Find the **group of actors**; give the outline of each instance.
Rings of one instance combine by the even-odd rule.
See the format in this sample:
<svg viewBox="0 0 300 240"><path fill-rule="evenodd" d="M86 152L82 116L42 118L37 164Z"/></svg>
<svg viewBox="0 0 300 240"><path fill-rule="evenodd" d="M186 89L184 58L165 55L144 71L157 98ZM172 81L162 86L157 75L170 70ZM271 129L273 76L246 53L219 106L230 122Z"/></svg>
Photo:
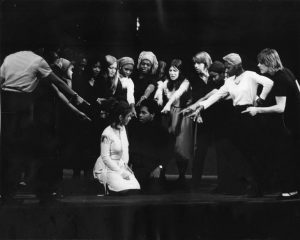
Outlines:
<svg viewBox="0 0 300 240"><path fill-rule="evenodd" d="M298 160L300 145L300 92L297 80L291 71L283 66L277 50L264 48L257 56L259 73L243 69L241 56L236 53L227 54L221 61L213 61L208 53L203 51L196 54L192 59L194 69L189 72L181 59L175 58L169 63L159 61L152 51L141 51L136 63L132 57L116 58L110 55L91 61L84 57L75 62L53 51L46 53L40 49L36 51L22 51L7 55L0 68L1 92L1 196L4 201L13 199L22 173L29 179L25 184L32 184L35 192L40 199L47 199L53 197L62 178L64 168L73 168L75 177L83 169L86 175L91 175L104 186L105 193L111 195L126 195L131 193L156 191L164 186L166 170L170 161L175 161L178 169L178 184L184 185L188 166L192 164L192 190L199 191L205 162L209 147L213 144L216 151L218 179L218 186L214 192L230 193L236 183L242 179L244 183L243 193L250 197L261 197L275 185L280 193L279 199L298 198L300 183L298 175L299 165Z"/></svg>

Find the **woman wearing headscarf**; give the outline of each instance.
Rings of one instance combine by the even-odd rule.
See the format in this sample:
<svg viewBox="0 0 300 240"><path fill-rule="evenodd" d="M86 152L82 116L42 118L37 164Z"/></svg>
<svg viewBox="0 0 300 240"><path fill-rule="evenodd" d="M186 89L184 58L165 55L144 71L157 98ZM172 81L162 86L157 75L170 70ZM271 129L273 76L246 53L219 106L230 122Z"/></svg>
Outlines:
<svg viewBox="0 0 300 240"><path fill-rule="evenodd" d="M132 58L126 57L119 59L119 69L118 66L118 62L116 58L110 55L106 55L102 63L103 71L101 75L101 79L97 85L97 92L98 98L97 100L100 104L104 101L112 97L117 99L121 99L127 101L130 105L134 105L135 100L133 95L134 93L134 86L132 81L129 77L130 75L129 73L134 66L134 62Z"/></svg>
<svg viewBox="0 0 300 240"><path fill-rule="evenodd" d="M192 158L193 154L192 152L193 146L193 138L192 121L189 119L181 117L180 111L188 105L190 100L190 82L185 77L183 73L183 62L179 59L173 59L170 64L168 77L157 91L157 95L165 95L167 102L163 108L162 113L166 114L170 114L170 118L169 131L175 138L174 155L177 165L179 173L178 184L185 184L185 174L187 169L188 163Z"/></svg>
<svg viewBox="0 0 300 240"><path fill-rule="evenodd" d="M247 191L247 195L250 197L255 197L262 196L262 188L261 190L263 175L262 168L263 160L261 157L261 149L260 142L261 138L257 122L257 119L253 118L248 114L242 112L252 105L259 104L265 100L273 85L273 81L268 78L251 71L245 71L242 66L242 61L240 56L234 52L223 57L225 64L225 72L228 77L222 87L215 93L206 100L198 102L192 106L187 111L198 109L189 116L200 122L202 121L200 113L204 111L219 100L228 96L232 99L234 109L231 127L231 138L233 142L240 150L251 168L253 176L247 179L249 184ZM259 84L263 87L259 97L257 97L257 91Z"/></svg>
<svg viewBox="0 0 300 240"><path fill-rule="evenodd" d="M118 68L119 78L122 85L123 89L126 89L126 97L127 101L131 107L134 114L136 116L135 106L134 89L134 84L131 78L130 77L132 73L134 66L134 61L132 58L128 57L123 57L118 60Z"/></svg>
<svg viewBox="0 0 300 240"><path fill-rule="evenodd" d="M137 102L136 105L139 106L140 102L143 100L153 96L156 85L156 74L158 66L158 62L156 57L153 52L147 51L142 51L139 56L136 70L133 75L133 79L135 87L135 98Z"/></svg>

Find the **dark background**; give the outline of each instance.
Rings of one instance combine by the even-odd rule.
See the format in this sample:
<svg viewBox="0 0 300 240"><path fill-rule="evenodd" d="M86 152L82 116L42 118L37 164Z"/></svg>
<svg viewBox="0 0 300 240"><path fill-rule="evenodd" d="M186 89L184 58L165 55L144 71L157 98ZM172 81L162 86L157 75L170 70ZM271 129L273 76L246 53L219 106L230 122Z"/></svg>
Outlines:
<svg viewBox="0 0 300 240"><path fill-rule="evenodd" d="M4 58L6 54L35 45L42 44L48 47L70 48L76 51L99 56L109 53L118 57L126 55L136 58L141 50L151 50L161 59L169 60L175 57L179 57L188 62L195 53L201 51L208 51L214 60L220 59L227 53L236 52L241 55L246 69L256 70L256 57L259 51L267 47L278 49L284 65L292 69L298 77L300 73L299 66L299 49L298 45L300 33L300 1L248 0L197 0L122 0L33 0L1 0L1 42L0 61ZM141 24L139 31L136 31L136 20L138 16Z"/></svg>

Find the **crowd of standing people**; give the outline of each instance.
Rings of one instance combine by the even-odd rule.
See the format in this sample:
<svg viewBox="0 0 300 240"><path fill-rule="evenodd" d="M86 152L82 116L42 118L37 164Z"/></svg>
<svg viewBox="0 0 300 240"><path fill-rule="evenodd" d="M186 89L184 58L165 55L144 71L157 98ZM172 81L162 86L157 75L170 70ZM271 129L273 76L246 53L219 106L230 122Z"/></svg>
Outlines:
<svg viewBox="0 0 300 240"><path fill-rule="evenodd" d="M233 189L242 182L244 186L239 192L251 197L261 197L266 192L278 188L280 199L297 198L300 185L300 180L297 173L300 165L298 161L300 145L300 94L298 81L290 70L283 66L277 51L273 49L264 49L257 55L259 73L244 69L240 55L236 53L227 54L222 60L213 61L208 53L203 51L196 54L192 58L194 70L189 73L183 60L175 57L170 63L158 59L152 51L142 51L137 60L127 56L119 58L109 55L92 60L84 56L75 61L52 51L47 53L28 51L21 51L8 55L2 63L0 72L1 88L2 117L1 135L2 139L1 196L4 201L12 201L19 183L31 185L37 195L42 201L55 196L65 168L73 168L73 178L80 177L82 170L85 177L93 177L103 185L107 195L123 195L140 192L163 191L166 178L166 170L170 161L175 161L178 169L177 187L185 186L188 165L192 163L192 191L199 191L206 157L210 145L214 145L216 150L218 179L218 185L214 192L231 194Z"/></svg>

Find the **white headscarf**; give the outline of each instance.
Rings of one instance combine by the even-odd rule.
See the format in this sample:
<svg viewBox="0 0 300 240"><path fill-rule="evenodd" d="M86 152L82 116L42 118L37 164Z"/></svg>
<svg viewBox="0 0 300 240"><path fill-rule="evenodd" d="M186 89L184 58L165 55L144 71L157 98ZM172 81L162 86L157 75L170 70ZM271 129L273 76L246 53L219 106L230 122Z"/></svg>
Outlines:
<svg viewBox="0 0 300 240"><path fill-rule="evenodd" d="M158 66L158 62L156 57L153 52L149 51L142 51L139 56L137 65L137 69L141 68L140 67L141 62L144 60L149 60L152 65L151 72L152 74L156 74L156 73Z"/></svg>

